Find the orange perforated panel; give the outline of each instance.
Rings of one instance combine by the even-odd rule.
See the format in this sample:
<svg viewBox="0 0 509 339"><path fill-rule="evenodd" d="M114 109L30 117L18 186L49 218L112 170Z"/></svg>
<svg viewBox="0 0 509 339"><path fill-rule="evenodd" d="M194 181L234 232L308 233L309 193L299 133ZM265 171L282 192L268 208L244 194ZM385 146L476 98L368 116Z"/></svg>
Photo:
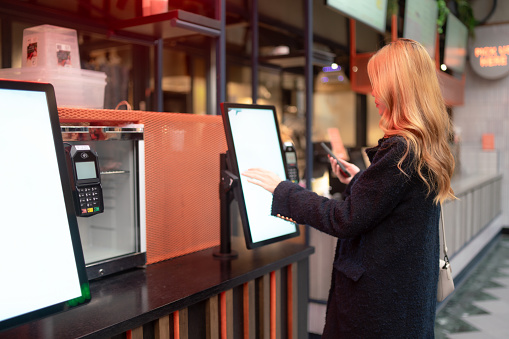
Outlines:
<svg viewBox="0 0 509 339"><path fill-rule="evenodd" d="M145 126L147 235L147 263L152 263L214 246L219 245L220 215L219 192L219 168L220 153L225 153L227 148L221 116L157 113L144 112L141 121Z"/></svg>
<svg viewBox="0 0 509 339"><path fill-rule="evenodd" d="M64 124L73 123L79 123L84 122L103 125L106 126L116 125L130 123L138 123L143 112L139 111L125 110L90 109L89 109L58 107L60 122Z"/></svg>
<svg viewBox="0 0 509 339"><path fill-rule="evenodd" d="M89 123L97 125L118 125L128 123L144 123L145 157L145 168L147 236L147 263L149 264L219 245L220 215L219 192L220 168L219 164L220 154L226 152L227 148L221 116L133 111L66 108L58 108L61 124L78 123Z"/></svg>

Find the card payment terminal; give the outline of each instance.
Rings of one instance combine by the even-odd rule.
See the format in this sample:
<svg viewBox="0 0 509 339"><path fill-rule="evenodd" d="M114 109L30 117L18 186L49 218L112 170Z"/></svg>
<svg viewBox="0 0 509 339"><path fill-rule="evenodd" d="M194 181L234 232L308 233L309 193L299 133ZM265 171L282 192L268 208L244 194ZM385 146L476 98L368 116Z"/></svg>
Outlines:
<svg viewBox="0 0 509 339"><path fill-rule="evenodd" d="M285 158L288 172L288 179L295 183L299 183L300 177L299 179L299 175L297 163L297 157L296 150L292 142L285 142L284 145Z"/></svg>
<svg viewBox="0 0 509 339"><path fill-rule="evenodd" d="M104 206L98 159L97 153L87 145L77 145L65 144L65 150L67 163L72 189L76 214L78 217L87 217L104 212Z"/></svg>

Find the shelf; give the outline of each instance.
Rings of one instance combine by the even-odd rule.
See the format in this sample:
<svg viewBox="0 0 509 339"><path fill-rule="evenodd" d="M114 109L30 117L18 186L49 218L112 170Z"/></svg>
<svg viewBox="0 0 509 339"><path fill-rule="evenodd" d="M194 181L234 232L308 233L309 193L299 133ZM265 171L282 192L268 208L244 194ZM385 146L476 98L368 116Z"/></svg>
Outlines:
<svg viewBox="0 0 509 339"><path fill-rule="evenodd" d="M277 65L283 68L304 67L305 65L305 51L299 51L294 53L285 55L270 56L260 57L260 61L269 63ZM312 54L313 61L313 65L322 67L326 66L330 66L334 61L335 55L332 53L318 50L314 50Z"/></svg>
<svg viewBox="0 0 509 339"><path fill-rule="evenodd" d="M108 175L125 174L129 174L130 172L126 170L111 170L109 171L101 171L100 174L103 175Z"/></svg>
<svg viewBox="0 0 509 339"><path fill-rule="evenodd" d="M144 130L143 126L134 127L106 126L61 126L63 141L70 142L94 141L105 140L111 141L132 140L143 140L144 134Z"/></svg>
<svg viewBox="0 0 509 339"><path fill-rule="evenodd" d="M192 13L181 10L172 10L165 13L135 18L126 20L114 21L110 28L115 36L132 37L137 39L151 41L149 40L167 39L192 35L197 34L213 37L218 37L221 33L221 25L220 21Z"/></svg>

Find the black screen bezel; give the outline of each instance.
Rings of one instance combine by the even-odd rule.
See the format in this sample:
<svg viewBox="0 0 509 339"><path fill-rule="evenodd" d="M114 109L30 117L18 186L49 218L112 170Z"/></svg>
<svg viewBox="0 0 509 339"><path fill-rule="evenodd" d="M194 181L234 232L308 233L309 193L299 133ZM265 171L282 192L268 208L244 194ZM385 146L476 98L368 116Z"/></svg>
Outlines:
<svg viewBox="0 0 509 339"><path fill-rule="evenodd" d="M12 328L64 311L89 303L91 299L89 285L76 215L75 212L70 181L67 169L63 143L54 88L51 84L30 82L4 80L0 80L0 89L31 91L44 92L47 100L49 116L54 142L55 151L58 165L66 211L79 281L82 296L74 299L65 301L20 315L0 321L0 332Z"/></svg>
<svg viewBox="0 0 509 339"><path fill-rule="evenodd" d="M238 182L234 187L234 195L238 203L240 215L243 227L243 231L247 248L252 249L284 240L299 236L300 232L299 226L295 224L295 231L291 233L257 242L253 242L242 186L240 181L240 176L235 146L228 114L228 110L237 108L244 109L248 108L255 109L263 109L272 110L278 138L281 157L284 166L286 178L281 178L285 180L288 178L288 171L286 159L284 155L284 147L281 139L280 130L275 107L271 105L243 104L230 103L226 102L221 104L221 111L228 149L228 156L229 162L228 166L230 171L239 178Z"/></svg>

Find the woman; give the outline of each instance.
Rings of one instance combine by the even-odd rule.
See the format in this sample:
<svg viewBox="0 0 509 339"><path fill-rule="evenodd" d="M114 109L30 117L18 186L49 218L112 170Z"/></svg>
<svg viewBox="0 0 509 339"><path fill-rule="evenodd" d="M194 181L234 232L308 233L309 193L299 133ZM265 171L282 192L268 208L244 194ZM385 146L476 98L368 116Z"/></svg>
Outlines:
<svg viewBox="0 0 509 339"><path fill-rule="evenodd" d="M455 198L450 182L454 167L454 160L447 143L452 128L440 90L433 62L422 45L412 40L400 39L382 48L369 61L368 70L376 105L381 116L380 126L385 134L376 147L366 150L372 164L364 171L342 160L352 177L346 178L341 175L336 161L329 157L333 171L343 183L347 184L343 201L327 199L288 181L283 181L274 174L262 169L251 169L243 173L249 180L273 193L272 214L308 225L338 238L329 297L323 338L433 338L438 274L439 248L439 223L442 201Z"/></svg>

